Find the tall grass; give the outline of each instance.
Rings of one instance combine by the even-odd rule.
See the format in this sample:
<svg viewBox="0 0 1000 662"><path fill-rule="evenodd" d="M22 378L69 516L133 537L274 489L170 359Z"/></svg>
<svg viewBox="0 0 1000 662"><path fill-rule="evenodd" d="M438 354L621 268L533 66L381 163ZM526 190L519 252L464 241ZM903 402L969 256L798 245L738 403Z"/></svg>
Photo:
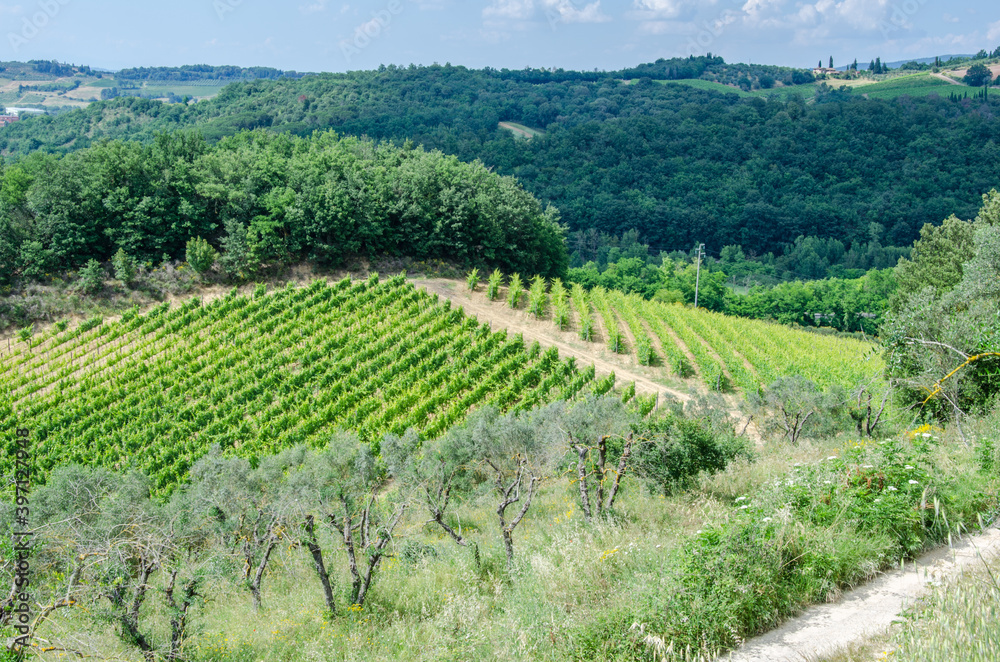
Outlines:
<svg viewBox="0 0 1000 662"><path fill-rule="evenodd" d="M1000 653L1000 559L993 559L948 581L934 590L920 605L895 639L896 648L889 658L903 662L951 662L959 659L965 662L994 662Z"/></svg>
<svg viewBox="0 0 1000 662"><path fill-rule="evenodd" d="M516 570L508 573L495 522L495 504L488 488L458 505L450 522L478 545L479 563L473 551L456 545L418 517L410 522L363 611L344 611L330 623L321 618L322 598L305 555L285 551L260 615L248 615L246 595L236 590L204 612L196 659L209 660L606 660L705 659L773 626L811 601L823 601L948 534L932 510L918 511L936 496L952 521L969 521L975 503L970 494L996 492L990 480L976 472L973 454L960 445L919 438L881 443L813 442L798 448L776 445L763 449L756 461L739 460L717 476L703 476L692 489L670 496L653 495L632 475L613 515L588 526L584 521L569 477L550 476L517 534ZM334 583L343 589L349 581L340 556L334 556ZM981 583L947 599L979 599L988 588ZM867 474L883 478L882 489L870 489ZM961 476L969 488L954 492L948 485ZM972 605L962 613L972 618Z"/></svg>

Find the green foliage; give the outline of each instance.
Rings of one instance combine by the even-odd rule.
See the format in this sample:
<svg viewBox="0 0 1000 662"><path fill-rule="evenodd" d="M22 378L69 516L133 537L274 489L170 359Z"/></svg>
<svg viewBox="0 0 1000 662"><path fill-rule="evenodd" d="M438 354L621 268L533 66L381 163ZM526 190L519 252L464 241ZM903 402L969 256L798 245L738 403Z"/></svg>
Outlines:
<svg viewBox="0 0 1000 662"><path fill-rule="evenodd" d="M111 260L115 275L115 278L127 286L131 286L135 279L137 269L135 261L133 258L126 254L124 250L120 248L114 255Z"/></svg>
<svg viewBox="0 0 1000 662"><path fill-rule="evenodd" d="M894 302L893 309L898 311L906 299L929 287L939 295L954 288L962 279L964 264L974 256L974 240L977 224L964 221L952 215L939 226L926 224L921 231L920 238L914 243L912 258L901 260L894 272L899 285L898 296Z"/></svg>
<svg viewBox="0 0 1000 662"><path fill-rule="evenodd" d="M500 294L500 290L503 285L504 278L499 269L495 269L489 276L488 283L487 296L489 300L494 301L498 299Z"/></svg>
<svg viewBox="0 0 1000 662"><path fill-rule="evenodd" d="M476 289L479 283L479 272L478 268L473 268L467 275L466 282L468 288L470 292L475 292Z"/></svg>
<svg viewBox="0 0 1000 662"><path fill-rule="evenodd" d="M636 470L651 491L667 495L678 489L682 489L702 472L714 473L723 469L737 457L751 457L751 449L747 441L730 434L714 433L705 422L681 417L668 413L654 419L649 425L649 438L636 446Z"/></svg>
<svg viewBox="0 0 1000 662"><path fill-rule="evenodd" d="M229 277L237 281L245 281L250 279L258 272L262 265L255 260L250 245L247 228L241 222L234 219L228 219L225 224L226 234L221 241L223 252L220 262L224 270Z"/></svg>
<svg viewBox="0 0 1000 662"><path fill-rule="evenodd" d="M989 67L982 63L976 63L968 68L963 80L968 85L972 87L981 87L992 81L992 73Z"/></svg>
<svg viewBox="0 0 1000 662"><path fill-rule="evenodd" d="M79 272L76 287L85 294L90 295L95 295L102 291L104 286L104 270L101 264L95 259L91 259L87 263Z"/></svg>
<svg viewBox="0 0 1000 662"><path fill-rule="evenodd" d="M503 176L517 176L535 197L559 206L562 221L575 230L598 228L618 235L634 228L652 245L674 247L702 241L714 248L740 243L748 253L780 255L785 244L799 235L865 243L872 217L884 225L890 244L909 245L925 220L940 217L943 208L968 218L977 204L972 193L996 184L1000 171L985 135L996 135L997 113L981 116L981 105L951 101L944 80L937 95L899 100L864 99L865 90L846 91L800 86L814 81L810 71L725 62L714 58L668 59L615 72L473 70L439 65L235 82L212 99L185 106L129 97L95 103L86 109L8 125L0 139L2 151L20 159L32 152L64 153L92 146L94 135L152 145L159 134L180 129L200 132L212 144L246 129L302 136L326 129L400 143L410 138L473 162L477 158ZM173 218L185 236L214 236L205 223L224 224L196 198L189 207L161 204L171 197L168 187L149 186L150 202ZM335 261L335 246L319 235L339 236L329 222L346 223L374 214L378 207L359 206L364 212L328 215L314 220L319 254ZM500 117L522 125L546 129L544 140L518 140L497 125ZM736 99L729 84L765 88L771 78L784 84ZM456 219L473 206L465 204L442 199L438 209L454 210ZM716 91L653 82L686 80L716 87ZM428 203L415 196L397 201L401 216L411 201L418 210ZM540 274L538 265L499 265L506 270ZM472 243L463 247L475 263L475 245L492 251L503 245ZM899 189L899 182L912 181L915 160L922 185ZM694 108L699 116L693 127L678 120ZM235 205L260 201L259 195L238 196ZM118 241L131 254L145 258L138 246ZM805 104L799 90L814 95L814 103ZM338 162L336 179L352 169ZM288 218L298 217L297 205L289 208ZM325 195L318 180L314 199ZM183 246L176 243L170 253L179 256ZM365 98L364 111L351 105ZM777 180L771 166L783 167ZM949 145L940 155L932 148Z"/></svg>
<svg viewBox="0 0 1000 662"><path fill-rule="evenodd" d="M748 394L746 404L748 411L756 416L766 434L778 434L794 445L804 436L813 436L843 428L846 393L841 389L831 389L825 392L820 390L815 383L799 375L782 376L761 391Z"/></svg>
<svg viewBox="0 0 1000 662"><path fill-rule="evenodd" d="M511 309L516 309L524 292L522 280L519 274L515 273L511 276L508 286L506 301L508 305Z"/></svg>
<svg viewBox="0 0 1000 662"><path fill-rule="evenodd" d="M24 182L12 180L6 213L14 227L0 247L0 252L18 251L21 276L41 279L55 264L64 269L83 264L89 259L109 260L118 248L141 261L170 261L184 254L191 237L220 237L224 268L233 279L246 280L263 268L279 269L293 260L313 260L323 265L339 265L348 257L403 256L419 260L438 259L557 276L566 271L565 231L554 208L543 206L512 179L496 175L480 163L467 164L438 152L410 149L310 130L307 139L258 131L231 136L212 146L198 136L162 134L149 143L102 142L62 157L39 154L21 159L16 172L25 172Z"/></svg>
<svg viewBox="0 0 1000 662"><path fill-rule="evenodd" d="M34 326L33 324L28 327L18 330L17 337L19 341L27 343L31 338L34 334Z"/></svg>
<svg viewBox="0 0 1000 662"><path fill-rule="evenodd" d="M527 351L521 338L498 334L396 277L386 281L343 281L329 287L322 279L304 287L286 287L268 294L260 283L252 298L233 292L204 305L196 298L178 306L160 305L141 316L129 313L105 325L99 317L86 321L42 358L21 345L0 369L0 378L15 398L33 392L40 407L17 424L29 427L40 425L38 415L47 412L60 422L37 450L40 480L52 466L72 461L107 467L135 467L150 476L157 494L169 493L213 444L253 465L290 446L323 444L336 428L350 428L376 452L383 435L414 429L426 438L436 438L466 419L470 411L489 402L503 413L576 396L593 380L593 372L578 372L572 363L559 361L557 352ZM86 369L49 380L45 361L64 362L80 351L92 357ZM117 379L110 391L93 376L113 366ZM0 454L0 472L11 470L13 456ZM151 441L152 420L161 421L156 444ZM26 362L40 370L10 371ZM328 394L322 404L313 399L318 389ZM60 405L71 391L73 406ZM178 352L161 352L168 341ZM42 381L53 388L38 393ZM14 420L6 416L0 423L11 426Z"/></svg>
<svg viewBox="0 0 1000 662"><path fill-rule="evenodd" d="M528 292L530 312L538 319L545 315L549 297L547 293L547 283L545 278L541 276L536 276L531 280L531 285Z"/></svg>
<svg viewBox="0 0 1000 662"><path fill-rule="evenodd" d="M210 271L219 257L219 253L204 239L199 237L189 239L186 246L186 261L198 275L203 275Z"/></svg>
<svg viewBox="0 0 1000 662"><path fill-rule="evenodd" d="M1000 255L1000 194L993 190L983 197L983 207L973 223L950 218L940 230L928 229L915 245L913 262L900 262L897 269L900 291L882 333L888 374L900 387L903 403L926 406L930 413L940 418L957 418L969 411L984 411L991 406L1000 390L1000 358L991 354L1000 352L1000 305L997 263Z"/></svg>

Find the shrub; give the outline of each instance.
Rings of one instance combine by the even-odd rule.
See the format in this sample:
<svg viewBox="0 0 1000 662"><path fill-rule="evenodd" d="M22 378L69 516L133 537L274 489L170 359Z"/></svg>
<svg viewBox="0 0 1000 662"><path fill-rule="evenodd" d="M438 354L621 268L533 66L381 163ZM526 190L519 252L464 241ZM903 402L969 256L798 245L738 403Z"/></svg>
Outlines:
<svg viewBox="0 0 1000 662"><path fill-rule="evenodd" d="M467 275L466 281L468 288L471 292L475 292L477 286L479 282L479 272L478 268L473 268Z"/></svg>
<svg viewBox="0 0 1000 662"><path fill-rule="evenodd" d="M751 455L747 440L733 436L712 432L705 422L668 414L651 422L649 442L637 445L635 460L637 471L651 491L667 495L685 486L702 471L715 472L724 469L735 457Z"/></svg>
<svg viewBox="0 0 1000 662"><path fill-rule="evenodd" d="M494 301L498 299L500 290L503 284L503 276L499 269L495 269L488 278L488 285L487 296L489 300Z"/></svg>
<svg viewBox="0 0 1000 662"><path fill-rule="evenodd" d="M91 259L79 272L76 287L82 292L89 295L96 295L103 289L104 283L104 271L100 263L96 259Z"/></svg>
<svg viewBox="0 0 1000 662"><path fill-rule="evenodd" d="M136 272L136 264L134 259L129 256L123 249L119 248L112 259L112 264L116 278L128 287L134 282Z"/></svg>
<svg viewBox="0 0 1000 662"><path fill-rule="evenodd" d="M201 276L211 270L220 254L204 239L199 237L190 239L187 244L186 251L186 260L193 270Z"/></svg>
<svg viewBox="0 0 1000 662"><path fill-rule="evenodd" d="M507 302L510 308L515 309L517 308L524 291L522 280L519 274L515 273L511 277L508 287L507 298Z"/></svg>

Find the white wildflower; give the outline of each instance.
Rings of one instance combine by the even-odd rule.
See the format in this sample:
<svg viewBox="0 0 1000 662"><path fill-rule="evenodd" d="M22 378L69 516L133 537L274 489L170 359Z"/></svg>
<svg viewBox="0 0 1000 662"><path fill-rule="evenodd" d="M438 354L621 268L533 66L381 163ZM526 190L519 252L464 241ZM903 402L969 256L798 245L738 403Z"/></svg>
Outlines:
<svg viewBox="0 0 1000 662"><path fill-rule="evenodd" d="M897 491L897 488L893 486L888 486L886 489L889 491Z"/></svg>
<svg viewBox="0 0 1000 662"><path fill-rule="evenodd" d="M907 482L911 485L917 485L920 483L917 481L912 479Z"/></svg>

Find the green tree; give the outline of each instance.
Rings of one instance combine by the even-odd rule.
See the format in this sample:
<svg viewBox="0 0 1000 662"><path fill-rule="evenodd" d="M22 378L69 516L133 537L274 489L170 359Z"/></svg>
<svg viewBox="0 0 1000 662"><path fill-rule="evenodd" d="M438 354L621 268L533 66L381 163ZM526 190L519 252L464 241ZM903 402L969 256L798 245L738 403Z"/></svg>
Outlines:
<svg viewBox="0 0 1000 662"><path fill-rule="evenodd" d="M240 281L244 281L253 277L259 269L260 265L254 262L248 238L248 232L246 226L241 222L235 219L228 219L225 223L226 234L221 241L223 252L220 258L220 262L227 275L231 278Z"/></svg>
<svg viewBox="0 0 1000 662"><path fill-rule="evenodd" d="M972 87L978 87L986 85L992 78L992 73L988 67L980 62L969 67L963 79L966 84Z"/></svg>
<svg viewBox="0 0 1000 662"><path fill-rule="evenodd" d="M133 284L136 274L136 267L135 260L127 254L120 247L112 259L112 264L116 278L128 287Z"/></svg>
<svg viewBox="0 0 1000 662"><path fill-rule="evenodd" d="M219 253L204 239L199 237L189 239L186 248L186 260L196 273L203 275L210 271L219 257Z"/></svg>
<svg viewBox="0 0 1000 662"><path fill-rule="evenodd" d="M897 298L893 307L898 310L906 298L928 287L938 294L948 291L961 281L964 265L974 254L974 239L977 223L963 221L952 215L939 226L926 224L921 231L920 238L914 244L911 258L902 258L896 268L896 279L899 285Z"/></svg>
<svg viewBox="0 0 1000 662"><path fill-rule="evenodd" d="M104 270L101 264L95 259L91 259L87 263L79 272L76 287L85 294L94 295L98 294L104 288Z"/></svg>

